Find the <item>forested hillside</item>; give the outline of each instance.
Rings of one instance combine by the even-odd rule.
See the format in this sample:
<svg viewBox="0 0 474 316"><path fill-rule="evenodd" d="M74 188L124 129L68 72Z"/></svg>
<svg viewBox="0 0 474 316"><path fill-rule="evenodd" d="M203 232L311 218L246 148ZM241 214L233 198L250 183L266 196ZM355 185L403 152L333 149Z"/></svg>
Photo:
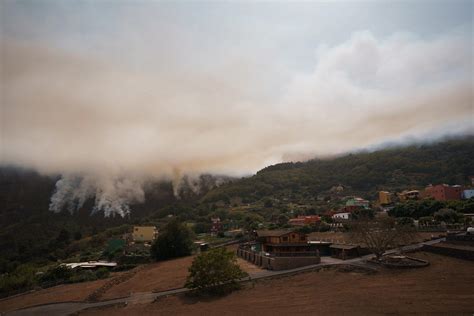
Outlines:
<svg viewBox="0 0 474 316"><path fill-rule="evenodd" d="M331 159L315 159L307 162L289 163L283 163L267 167L258 172L255 176L226 185L211 191L204 197L203 201L215 201L238 196L250 201L254 201L266 196L293 199L304 198L321 194L337 185L342 185L349 192L370 198L375 196L376 191L380 190L399 191L409 188L421 188L431 183L466 184L469 176L474 174L474 137L466 137L461 139L453 139L427 145L415 145L370 152L354 153Z"/></svg>

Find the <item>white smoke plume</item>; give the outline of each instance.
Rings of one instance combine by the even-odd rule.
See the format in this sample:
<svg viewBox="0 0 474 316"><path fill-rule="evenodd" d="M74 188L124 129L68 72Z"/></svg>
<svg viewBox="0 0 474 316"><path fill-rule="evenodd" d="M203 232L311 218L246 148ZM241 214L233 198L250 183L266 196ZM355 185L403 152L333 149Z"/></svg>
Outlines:
<svg viewBox="0 0 474 316"><path fill-rule="evenodd" d="M218 187L223 184L232 181L232 178L228 177L228 176L204 174L198 175L187 174L182 176L177 177L173 184L173 190L174 196L178 199L180 199L181 195L191 192L196 195L202 194L204 190L209 190Z"/></svg>
<svg viewBox="0 0 474 316"><path fill-rule="evenodd" d="M175 195L179 196L184 184L195 192L200 192L200 183L194 179L204 173L238 175L250 174L267 165L291 158L336 154L381 143L410 137L431 138L448 133L474 133L472 42L462 31L455 30L432 38L422 39L413 34L397 34L380 40L368 31L354 33L347 41L331 46L321 45L315 54L315 65L303 73L274 67L263 59L231 59L228 64L215 64L210 70L191 68L184 71L175 64L164 61L160 70L136 68L50 48L37 43L23 43L9 39L1 42L2 139L0 163L32 167L44 173L59 173L63 175L51 200L51 210L79 209L88 197L95 196L96 210L124 215L130 211L129 204L144 200L143 182L145 178L166 179L173 181ZM273 80L281 74L281 80Z"/></svg>
<svg viewBox="0 0 474 316"><path fill-rule="evenodd" d="M123 217L130 213L130 204L135 203L143 203L145 200L145 194L143 188L143 180L135 178L131 176L114 177L99 177L95 175L76 175L64 175L56 182L56 189L51 198L50 210L56 212L67 210L73 212L82 208L88 199L95 198L95 204L92 213L99 211L103 211L106 217L117 214Z"/></svg>

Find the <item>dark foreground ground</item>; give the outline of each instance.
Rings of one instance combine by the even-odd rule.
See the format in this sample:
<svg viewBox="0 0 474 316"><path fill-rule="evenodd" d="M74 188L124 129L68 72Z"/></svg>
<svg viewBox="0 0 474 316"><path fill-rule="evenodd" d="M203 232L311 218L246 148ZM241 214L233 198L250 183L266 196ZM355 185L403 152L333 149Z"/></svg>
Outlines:
<svg viewBox="0 0 474 316"><path fill-rule="evenodd" d="M430 261L431 265L425 268L406 270L394 270L384 269L374 275L356 272L346 272L330 269L257 282L227 296L213 299L195 299L182 295L162 298L153 303L111 307L85 311L80 315L217 315L226 314L291 315L298 314L313 315L317 314L324 315L364 315L385 314L398 315L415 314L474 315L474 266L472 262L419 251L412 256Z"/></svg>

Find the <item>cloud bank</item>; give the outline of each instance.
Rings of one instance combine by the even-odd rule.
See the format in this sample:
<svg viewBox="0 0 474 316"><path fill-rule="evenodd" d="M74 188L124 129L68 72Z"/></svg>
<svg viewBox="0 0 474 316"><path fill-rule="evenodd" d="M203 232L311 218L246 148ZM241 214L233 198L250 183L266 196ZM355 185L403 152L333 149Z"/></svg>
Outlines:
<svg viewBox="0 0 474 316"><path fill-rule="evenodd" d="M170 66L159 71L128 68L125 64L112 63L31 43L26 44L11 40L2 42L1 76L2 106L2 148L1 163L32 167L44 173L60 173L64 175L51 204L52 210L77 207L84 202L83 196L96 196L96 208L111 213L127 214L129 203L144 201L143 182L150 178L170 179L177 183L183 174L195 177L203 173L238 175L249 174L269 164L300 157L335 154L407 137L432 137L448 133L474 133L472 42L462 32L456 31L430 39L421 39L412 34L397 33L387 39L377 39L369 31L355 32L347 41L331 47L320 45L316 53L314 66L305 73L291 73L279 91L272 91L274 78L265 78L268 62L261 68L257 61L244 59L214 66L211 71L174 69ZM66 201L75 201L72 207Z"/></svg>

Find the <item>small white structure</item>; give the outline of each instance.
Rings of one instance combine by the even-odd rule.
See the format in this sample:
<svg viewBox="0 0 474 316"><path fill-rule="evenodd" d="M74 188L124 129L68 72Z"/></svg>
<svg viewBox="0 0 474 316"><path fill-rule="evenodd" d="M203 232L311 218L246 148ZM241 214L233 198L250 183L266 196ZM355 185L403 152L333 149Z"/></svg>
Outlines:
<svg viewBox="0 0 474 316"><path fill-rule="evenodd" d="M96 268L105 267L112 268L117 266L117 262L97 261L88 261L88 262L68 263L63 265L65 266L72 269L79 268L83 268L92 269Z"/></svg>
<svg viewBox="0 0 474 316"><path fill-rule="evenodd" d="M333 219L337 219L348 220L350 217L350 213L348 212L340 212L342 213L337 213L332 216Z"/></svg>
<svg viewBox="0 0 474 316"><path fill-rule="evenodd" d="M474 197L474 189L467 189L462 192L462 198L465 199L469 199Z"/></svg>

